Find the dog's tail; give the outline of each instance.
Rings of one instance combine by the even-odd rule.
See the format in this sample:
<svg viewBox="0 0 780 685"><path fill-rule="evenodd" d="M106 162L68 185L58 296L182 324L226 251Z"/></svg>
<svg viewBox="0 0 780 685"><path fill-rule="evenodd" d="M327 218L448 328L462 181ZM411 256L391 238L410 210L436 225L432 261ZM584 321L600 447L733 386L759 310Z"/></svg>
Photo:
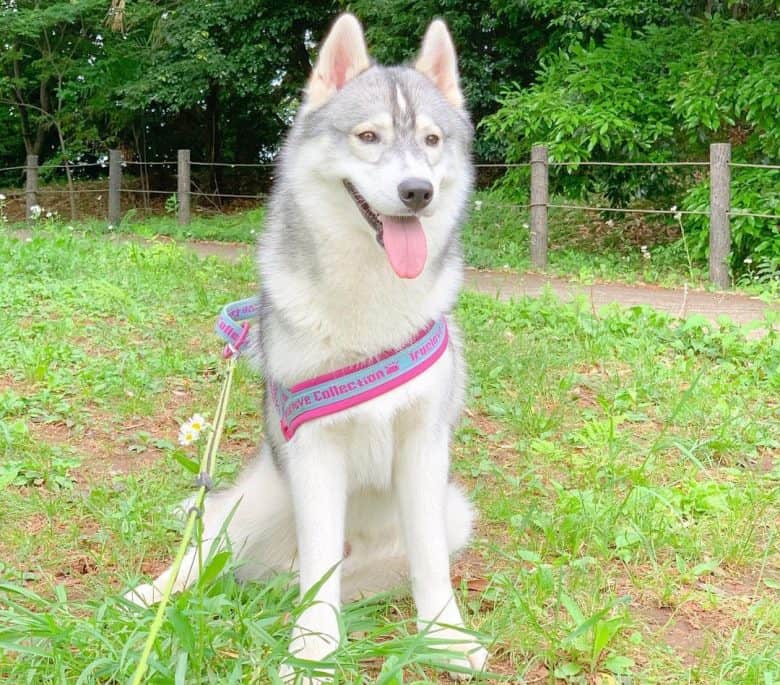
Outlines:
<svg viewBox="0 0 780 685"><path fill-rule="evenodd" d="M264 448L259 458L245 470L236 484L228 489L212 493L206 499L203 513L203 535L199 541L200 549L196 545L187 552L173 585L173 592L180 592L196 583L206 560L219 551L228 549L232 551L237 566L236 574L239 579L261 579L275 572L288 571L294 568L296 545L293 511L288 488L272 461L269 451ZM173 571L171 567L150 583L141 585L126 593L125 597L136 604L149 605L159 602ZM193 500L187 500L180 505L185 514L193 505Z"/></svg>

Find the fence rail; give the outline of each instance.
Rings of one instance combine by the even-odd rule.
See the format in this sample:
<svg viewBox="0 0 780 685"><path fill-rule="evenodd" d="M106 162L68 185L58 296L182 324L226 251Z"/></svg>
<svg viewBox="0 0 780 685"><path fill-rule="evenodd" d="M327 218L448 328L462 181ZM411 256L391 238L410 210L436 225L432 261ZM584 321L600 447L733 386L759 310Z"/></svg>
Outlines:
<svg viewBox="0 0 780 685"><path fill-rule="evenodd" d="M780 214L758 213L746 208L731 208L730 203L731 168L780 170L780 165L731 162L731 146L727 143L715 143L710 146L710 156L708 161L636 162L604 161L550 161L547 146L534 145L529 162L508 163L477 163L476 168L529 168L531 180L529 204L495 202L496 206L530 209L530 252L532 264L539 269L546 268L548 261L548 222L550 209L658 215L704 215L710 218L709 276L712 282L723 289L729 286L728 260L731 246L730 217L753 217L780 221ZM551 203L549 195L549 173L550 167L709 167L710 185L710 207L708 211L644 208L623 208ZM177 161L159 160L145 162L124 160L120 150L110 150L107 160L88 163L61 164L47 169L58 168L109 167L108 188L99 189L38 189L38 156L28 155L26 165L0 168L0 172L25 171L25 190L7 192L5 197L25 197L27 220L36 219L39 194L69 194L72 198L75 193L107 193L108 222L117 226L121 219L121 193L148 195L172 195L174 191L125 187L122 181L123 169L129 166L176 167L176 191L178 223L188 225L191 219L191 197L260 200L268 196L263 193L248 194L238 193L204 192L193 186L191 175L192 167L211 167L268 169L277 166L274 162L256 163L204 162L191 160L189 149L178 150Z"/></svg>

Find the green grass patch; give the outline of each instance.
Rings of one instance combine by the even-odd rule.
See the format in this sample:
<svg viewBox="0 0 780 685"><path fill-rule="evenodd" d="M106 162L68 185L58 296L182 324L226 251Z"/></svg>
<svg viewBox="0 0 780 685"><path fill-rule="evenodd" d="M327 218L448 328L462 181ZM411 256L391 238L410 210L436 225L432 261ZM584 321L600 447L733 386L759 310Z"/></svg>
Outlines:
<svg viewBox="0 0 780 685"><path fill-rule="evenodd" d="M464 564L458 594L470 624L491 644L491 666L510 682L678 682L759 685L780 681L780 341L776 332L750 340L735 326L711 324L695 318L681 324L645 308L593 310L585 302L564 305L549 297L503 303L475 294L463 294L456 315L466 336L470 376L470 406L454 442L454 471L472 493L482 515L476 541ZM223 368L212 326L220 306L255 289L253 265L199 259L175 244L118 243L57 229L22 242L0 235L0 553L0 680L16 683L124 683L132 672L151 622L152 612L134 609L122 601L120 592L168 564L182 529L176 503L192 492L191 476L178 462L193 453L175 444L178 425L194 412L212 413ZM298 606L290 577L239 587L229 573L179 595L169 610L151 661L149 683L273 683ZM342 629L351 638L334 658L342 683L444 683L433 646L415 633L409 601L390 595L348 607ZM260 387L254 372L239 365L219 467L219 482L231 481L260 438Z"/></svg>
<svg viewBox="0 0 780 685"><path fill-rule="evenodd" d="M549 215L549 274L589 283L600 282L649 283L670 287L710 288L707 263L690 255L695 252L687 234L692 229L689 218L674 219L668 216L643 216L632 214L587 212L552 208ZM178 225L174 203L167 203L171 211L155 216L145 216L134 208L126 212L119 226L108 226L104 220L86 220L75 225L68 222L60 215L47 219L44 212L35 229L64 232L85 232L92 235L138 235L149 240L163 235L178 241L190 240L244 243L254 244L263 227L265 208L260 206L247 210L224 213L208 210L196 210L189 226ZM463 230L463 244L467 264L475 268L490 269L533 270L530 258L530 234L528 209L497 191L484 190L474 193ZM740 290L775 302L780 296L780 283L777 272L757 264L754 269L749 267L740 274L735 285ZM565 198L553 198L553 203L578 204ZM5 226L13 230L26 227L19 223Z"/></svg>

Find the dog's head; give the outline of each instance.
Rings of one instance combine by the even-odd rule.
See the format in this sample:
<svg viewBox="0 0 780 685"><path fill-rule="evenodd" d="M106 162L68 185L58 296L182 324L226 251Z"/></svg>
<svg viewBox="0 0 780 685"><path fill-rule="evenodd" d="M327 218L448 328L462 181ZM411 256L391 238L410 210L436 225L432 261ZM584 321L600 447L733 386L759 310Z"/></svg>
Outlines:
<svg viewBox="0 0 780 685"><path fill-rule="evenodd" d="M385 67L371 64L359 21L348 13L338 18L320 49L319 56L309 80L297 123L300 133L297 165L317 177L307 192L319 193L318 202L326 204L331 211L338 207L347 220L341 231L352 231L351 239L371 238L386 255L390 265L400 278L416 278L428 262L452 237L465 204L471 184L470 148L472 132L459 84L456 53L445 23L437 19L429 25L416 61L411 66Z"/></svg>

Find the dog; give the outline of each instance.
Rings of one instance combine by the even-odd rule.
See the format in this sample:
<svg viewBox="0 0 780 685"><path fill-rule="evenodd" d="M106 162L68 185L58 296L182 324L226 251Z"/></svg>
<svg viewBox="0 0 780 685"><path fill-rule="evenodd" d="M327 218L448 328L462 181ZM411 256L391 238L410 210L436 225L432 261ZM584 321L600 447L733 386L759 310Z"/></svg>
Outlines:
<svg viewBox="0 0 780 685"><path fill-rule="evenodd" d="M449 480L449 446L464 400L466 374L460 335L451 315L461 283L463 267L459 235L473 181L470 150L473 132L459 83L456 53L445 23L436 19L428 26L417 61L409 66L382 67L370 61L361 25L352 14L338 17L323 44L283 150L258 252L261 285L259 319L253 344L266 384L264 441L259 456L232 487L208 495L204 516L204 539L229 545L239 562L238 577L258 580L292 568L298 571L301 595L321 584L293 627L289 653L314 662L325 660L340 644L338 614L341 602L396 587L410 579L419 628L446 644L447 658L461 668L483 671L488 653L464 627L450 582L450 558L469 543L475 511L459 487ZM126 595L137 603L155 603L171 575L171 570ZM173 587L180 591L198 579L195 550L190 552ZM297 676L286 661L280 674L287 683ZM329 682L329 676L305 677L305 683Z"/></svg>

